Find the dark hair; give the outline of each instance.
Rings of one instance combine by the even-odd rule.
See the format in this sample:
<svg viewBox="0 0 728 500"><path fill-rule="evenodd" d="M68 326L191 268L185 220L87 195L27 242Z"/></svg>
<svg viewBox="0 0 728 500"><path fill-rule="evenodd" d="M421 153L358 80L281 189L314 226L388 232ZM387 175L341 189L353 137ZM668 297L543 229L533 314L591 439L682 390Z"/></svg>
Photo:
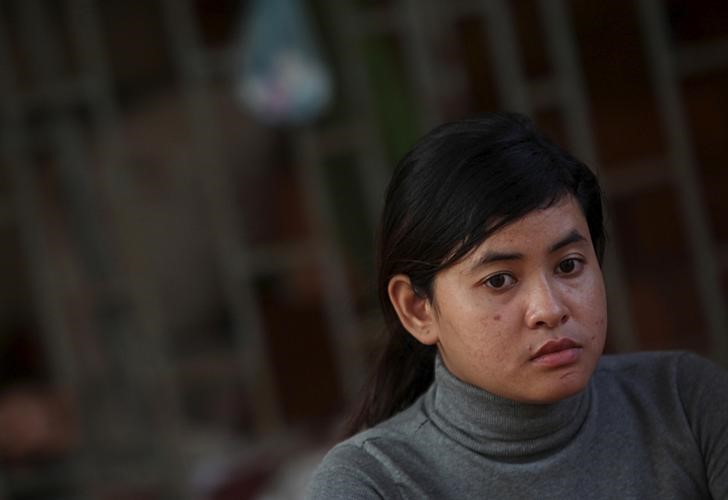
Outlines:
<svg viewBox="0 0 728 500"><path fill-rule="evenodd" d="M432 298L433 281L438 272L457 262L497 230L535 210L549 207L568 195L574 196L584 213L597 256L601 263L605 243L601 192L597 179L588 167L539 133L527 117L511 113L493 113L483 117L444 124L425 135L399 163L388 187L380 228L378 247L378 290L388 336L364 395L347 429L349 435L377 424L412 404L433 382L436 346L421 344L403 328L389 299L387 290L390 279L397 274L407 274L416 293Z"/></svg>

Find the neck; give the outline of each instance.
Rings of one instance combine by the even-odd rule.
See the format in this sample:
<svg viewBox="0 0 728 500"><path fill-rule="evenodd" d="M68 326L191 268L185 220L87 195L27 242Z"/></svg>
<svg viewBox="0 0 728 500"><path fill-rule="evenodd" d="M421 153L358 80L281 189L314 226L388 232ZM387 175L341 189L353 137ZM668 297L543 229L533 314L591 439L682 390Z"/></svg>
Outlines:
<svg viewBox="0 0 728 500"><path fill-rule="evenodd" d="M488 456L522 458L547 453L568 443L580 428L587 415L591 399L591 392L589 387L578 394L552 404L527 404L501 397L461 381L449 372L438 355L435 370L435 382L426 395L426 408L435 424L451 437L466 447Z"/></svg>

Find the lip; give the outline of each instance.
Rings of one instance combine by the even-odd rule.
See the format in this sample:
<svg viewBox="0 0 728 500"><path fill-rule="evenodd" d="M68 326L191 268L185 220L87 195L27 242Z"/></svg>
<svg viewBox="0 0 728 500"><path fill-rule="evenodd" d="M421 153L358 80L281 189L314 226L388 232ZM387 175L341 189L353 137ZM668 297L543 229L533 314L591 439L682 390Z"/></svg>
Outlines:
<svg viewBox="0 0 728 500"><path fill-rule="evenodd" d="M551 340L542 345L530 359L532 361L550 366L560 366L573 363L578 360L582 350L581 346L573 340L568 338L561 338L563 339Z"/></svg>

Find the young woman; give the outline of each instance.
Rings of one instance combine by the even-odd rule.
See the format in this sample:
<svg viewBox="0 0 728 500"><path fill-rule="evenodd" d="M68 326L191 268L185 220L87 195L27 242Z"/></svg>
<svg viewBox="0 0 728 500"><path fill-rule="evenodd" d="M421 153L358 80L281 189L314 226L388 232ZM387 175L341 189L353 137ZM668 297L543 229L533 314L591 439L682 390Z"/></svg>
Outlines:
<svg viewBox="0 0 728 500"><path fill-rule="evenodd" d="M695 355L675 352L601 356L608 322L601 266L605 240L600 187L590 169L538 133L524 116L495 113L484 118L445 124L426 135L398 165L387 192L379 244L379 293L390 337L349 431L354 435L330 451L314 475L306 495L311 499L428 498L594 498L728 498L728 372Z"/></svg>

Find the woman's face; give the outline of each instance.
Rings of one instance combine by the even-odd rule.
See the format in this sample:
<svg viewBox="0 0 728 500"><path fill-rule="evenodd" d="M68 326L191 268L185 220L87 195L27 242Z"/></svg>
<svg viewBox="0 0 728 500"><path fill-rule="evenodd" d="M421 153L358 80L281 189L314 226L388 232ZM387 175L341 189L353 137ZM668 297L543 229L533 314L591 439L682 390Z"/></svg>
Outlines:
<svg viewBox="0 0 728 500"><path fill-rule="evenodd" d="M601 270L593 248L587 223L578 204L573 197L567 197L550 208L535 211L497 231L466 257L436 275L433 291L433 333L445 365L458 378L495 394L515 400L534 403L548 403L573 395L585 387L603 350L607 323L605 292Z"/></svg>

